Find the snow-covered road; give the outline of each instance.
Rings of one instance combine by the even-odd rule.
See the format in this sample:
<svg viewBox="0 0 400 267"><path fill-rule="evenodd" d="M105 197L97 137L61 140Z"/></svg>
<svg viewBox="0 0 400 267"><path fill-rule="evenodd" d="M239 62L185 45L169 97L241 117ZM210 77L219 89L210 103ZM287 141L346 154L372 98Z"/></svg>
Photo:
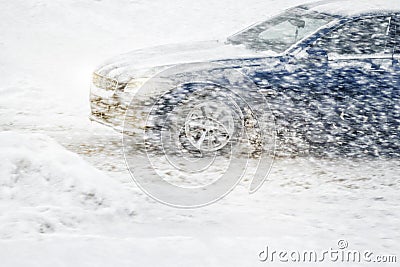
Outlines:
<svg viewBox="0 0 400 267"><path fill-rule="evenodd" d="M91 71L106 58L134 49L161 44L221 38L293 5L304 2L300 0L199 1L89 0L16 0L0 2L0 79L0 266L252 266L263 265L257 257L267 244L275 249L300 250L312 249L319 251L334 247L339 239L347 240L351 249L368 250L384 255L396 255L400 249L400 162L393 160L358 161L342 159L331 161L309 159L277 159L268 180L256 194L248 195L248 181L244 181L226 198L210 206L193 210L179 210L156 203L140 191L132 181L124 163L120 134L88 120L89 107L88 100ZM326 262L321 266L331 266Z"/></svg>

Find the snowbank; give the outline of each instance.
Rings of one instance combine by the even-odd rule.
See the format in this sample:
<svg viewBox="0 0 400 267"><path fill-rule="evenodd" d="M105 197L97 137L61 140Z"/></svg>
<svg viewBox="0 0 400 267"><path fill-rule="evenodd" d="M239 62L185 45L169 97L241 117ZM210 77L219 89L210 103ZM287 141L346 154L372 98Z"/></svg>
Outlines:
<svg viewBox="0 0 400 267"><path fill-rule="evenodd" d="M69 231L89 227L93 228L93 220L98 220L101 228L101 219L110 221L124 217L134 216L135 212L128 192L119 182L113 180L87 163L74 153L68 151L46 135L40 134L26 134L11 132L0 132L0 198L0 238L14 237L19 234L42 233Z"/></svg>

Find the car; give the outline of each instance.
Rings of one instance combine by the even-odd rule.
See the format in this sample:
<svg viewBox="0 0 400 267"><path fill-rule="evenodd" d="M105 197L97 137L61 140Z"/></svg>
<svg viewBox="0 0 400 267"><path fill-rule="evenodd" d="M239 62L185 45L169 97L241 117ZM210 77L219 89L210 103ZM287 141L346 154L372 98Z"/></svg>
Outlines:
<svg viewBox="0 0 400 267"><path fill-rule="evenodd" d="M260 142L260 132L248 130L249 125L254 125L263 120L273 120L274 125L269 134L274 135L278 155L288 156L309 155L325 156L338 155L353 157L365 156L380 157L399 157L400 150L400 4L393 0L371 1L344 1L321 1L293 7L276 16L248 27L224 40L162 46L130 52L111 59L96 69L93 76L90 98L91 112L90 119L120 130L128 125L141 130L151 128L161 131L171 123L178 127L174 135L183 147L204 152L224 150L230 142L237 141L240 136L234 128L248 131L249 141L254 145ZM254 94L249 94L245 101L251 110L262 109L271 116L253 119L252 114L237 113L223 114L239 100L249 87L239 85L231 92L216 89L225 77L221 78L216 70L232 73L239 72L256 86L265 103ZM161 82L154 86L165 90L146 89L138 96L138 90L160 73L173 69L167 76L176 81L173 87ZM218 81L198 83L183 78L201 72L206 81ZM158 114L163 124L152 122L152 114ZM235 86L230 80L221 86L229 90ZM225 118L231 116L221 124L214 114ZM212 110L211 115L204 114L205 109ZM200 89L208 88L201 94L196 94ZM168 114L173 114L174 120L168 120ZM181 112L174 112L182 105ZM144 112L146 105L152 108ZM184 68L174 67L184 64ZM220 99L213 102L209 99Z"/></svg>

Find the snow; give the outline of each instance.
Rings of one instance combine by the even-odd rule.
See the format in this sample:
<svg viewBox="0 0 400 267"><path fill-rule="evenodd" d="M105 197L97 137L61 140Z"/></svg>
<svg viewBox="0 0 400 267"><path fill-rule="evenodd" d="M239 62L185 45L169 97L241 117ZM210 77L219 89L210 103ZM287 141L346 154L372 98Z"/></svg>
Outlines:
<svg viewBox="0 0 400 267"><path fill-rule="evenodd" d="M130 201L130 194L123 186L92 166L83 160L77 155L67 150L46 135L21 133L4 131L0 133L0 153L2 160L0 164L0 177L1 223L0 238L12 238L40 233L67 232L73 232L79 229L88 229L93 228L92 222L119 220L124 217L133 216L135 210Z"/></svg>
<svg viewBox="0 0 400 267"><path fill-rule="evenodd" d="M90 122L87 118L89 111L88 97L91 73L104 59L136 49L163 44L219 39L292 6L305 2L300 0L200 1L176 0L169 1L119 0L31 0L1 1L0 48L0 130L0 250L1 266L259 266L258 253L267 245L277 248L296 249L324 249L335 246L338 239L346 239L351 249L366 249L383 254L396 254L399 250L400 226L399 161L381 160L360 162L343 159L328 161L313 159L277 159L268 180L256 194L248 195L248 179L244 181L226 198L210 206L193 210L178 210L154 202L138 189L129 176L123 160L120 135L112 130Z"/></svg>

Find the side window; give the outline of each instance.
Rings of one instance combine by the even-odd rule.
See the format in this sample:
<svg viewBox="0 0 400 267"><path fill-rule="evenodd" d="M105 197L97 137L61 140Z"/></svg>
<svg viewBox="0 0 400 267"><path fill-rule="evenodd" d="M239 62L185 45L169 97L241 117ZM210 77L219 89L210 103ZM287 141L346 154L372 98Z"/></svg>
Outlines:
<svg viewBox="0 0 400 267"><path fill-rule="evenodd" d="M380 16L378 17L369 17L361 18L345 23L334 30L317 42L317 46L328 50L328 53L333 53L341 55L365 55L391 53L393 48L390 41L390 26L392 22L392 18L389 16Z"/></svg>
<svg viewBox="0 0 400 267"><path fill-rule="evenodd" d="M395 50L394 48L395 54L400 54L400 14L398 14L397 13L396 18L394 25L393 24L395 35Z"/></svg>

